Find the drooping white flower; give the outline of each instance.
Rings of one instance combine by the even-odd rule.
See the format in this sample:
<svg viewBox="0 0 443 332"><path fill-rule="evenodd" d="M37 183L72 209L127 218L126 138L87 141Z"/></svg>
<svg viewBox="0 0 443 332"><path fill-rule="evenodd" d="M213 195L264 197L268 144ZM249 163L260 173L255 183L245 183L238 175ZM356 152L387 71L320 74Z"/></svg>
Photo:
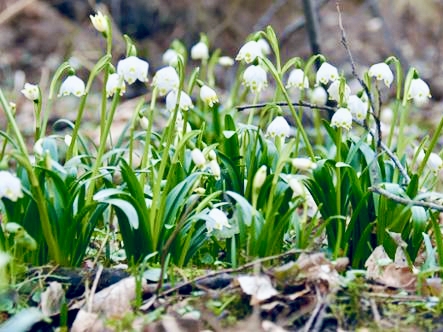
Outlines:
<svg viewBox="0 0 443 332"><path fill-rule="evenodd" d="M219 165L217 160L215 159L211 159L208 164L209 168L210 168L211 172L215 178L216 180L220 180L221 176L221 172L220 165Z"/></svg>
<svg viewBox="0 0 443 332"><path fill-rule="evenodd" d="M234 59L228 56L221 56L218 60L218 64L225 67L229 67L234 65Z"/></svg>
<svg viewBox="0 0 443 332"><path fill-rule="evenodd" d="M324 62L320 67L317 72L316 77L316 81L317 85L319 83L326 84L331 81L332 82L333 82L339 78L337 77L339 77L337 68L326 62Z"/></svg>
<svg viewBox="0 0 443 332"><path fill-rule="evenodd" d="M340 80L337 80L332 82L327 91L329 95L329 99L336 100L334 101L340 102ZM343 93L342 100L345 104L346 103L348 102L351 91L350 87L345 83Z"/></svg>
<svg viewBox="0 0 443 332"><path fill-rule="evenodd" d="M352 115L348 108L339 108L334 114L332 117L331 122L331 126L341 128L343 128L347 130L350 130L352 126Z"/></svg>
<svg viewBox="0 0 443 332"><path fill-rule="evenodd" d="M427 99L431 97L430 90L428 84L424 81L422 79L418 78L419 79L413 79L411 82L408 94L408 99L413 99L415 104L419 105L422 105L427 102Z"/></svg>
<svg viewBox="0 0 443 332"><path fill-rule="evenodd" d="M268 84L267 79L267 74L265 70L261 67L257 65L252 65L247 68L246 69L243 74L243 84L254 92L258 93L267 87Z"/></svg>
<svg viewBox="0 0 443 332"><path fill-rule="evenodd" d="M7 171L0 171L0 198L7 198L12 201L16 201L20 198L23 197L22 186L20 179L14 175Z"/></svg>
<svg viewBox="0 0 443 332"><path fill-rule="evenodd" d="M206 85L203 85L200 89L200 97L203 101L205 103L211 107L215 106L213 105L215 104L219 102L219 101L218 97L216 93L213 89Z"/></svg>
<svg viewBox="0 0 443 332"><path fill-rule="evenodd" d="M259 192L265 181L267 176L267 167L266 165L262 165L257 171L254 176L253 181L253 188L254 192Z"/></svg>
<svg viewBox="0 0 443 332"><path fill-rule="evenodd" d="M383 80L386 86L389 87L393 81L394 76L390 68L386 63L382 62L383 63L379 63L372 65L369 69L368 74L370 77L374 77L378 80Z"/></svg>
<svg viewBox="0 0 443 332"><path fill-rule="evenodd" d="M166 50L162 57L162 62L167 65L172 66L176 66L178 62L178 54L175 50L171 49L167 49L169 50Z"/></svg>
<svg viewBox="0 0 443 332"><path fill-rule="evenodd" d="M194 60L205 60L209 58L209 50L207 44L202 41L199 41L198 43L194 45L191 49L191 58Z"/></svg>
<svg viewBox="0 0 443 332"><path fill-rule="evenodd" d="M106 17L102 12L98 11L97 12L95 15L91 15L89 16L92 23L95 29L100 32L107 32L108 30L108 22Z"/></svg>
<svg viewBox="0 0 443 332"><path fill-rule="evenodd" d="M302 69L296 68L298 69L293 69L290 73L286 86L286 88L296 87L296 88L302 90L300 89L308 88L309 86L309 82L307 77Z"/></svg>
<svg viewBox="0 0 443 332"><path fill-rule="evenodd" d="M130 84L134 83L137 79L142 82L148 81L147 74L148 76L149 63L135 56L131 56L119 61L117 65L117 73L122 76L127 83Z"/></svg>
<svg viewBox="0 0 443 332"><path fill-rule="evenodd" d="M29 83L25 83L24 87L21 91L21 92L28 100L35 101L39 99L40 98L40 94L38 85L31 84Z"/></svg>
<svg viewBox="0 0 443 332"><path fill-rule="evenodd" d="M78 77L74 75L68 76L61 85L60 90L58 96L67 96L71 94L75 96L79 97L85 94L85 83Z"/></svg>
<svg viewBox="0 0 443 332"><path fill-rule="evenodd" d="M206 159L203 154L201 150L197 148L196 148L191 151L191 157L195 165L199 168L204 168L206 164Z"/></svg>
<svg viewBox="0 0 443 332"><path fill-rule="evenodd" d="M269 44L266 39L262 38L261 38L257 40L257 42L260 48L263 55L269 55L271 53L271 49Z"/></svg>
<svg viewBox="0 0 443 332"><path fill-rule="evenodd" d="M118 91L116 90L120 90L119 94L120 94L121 97L126 91L126 86L123 77L116 73L112 73L114 74L109 75L106 85L106 91L107 97L111 97Z"/></svg>
<svg viewBox="0 0 443 332"><path fill-rule="evenodd" d="M193 104L191 99L189 95L185 92L181 90L180 96L180 100L178 101L178 91L176 90L171 90L166 97L166 107L168 111L172 112L175 108L178 102L179 105L179 109L183 111L187 111L192 108L193 108Z"/></svg>
<svg viewBox="0 0 443 332"><path fill-rule="evenodd" d="M178 89L179 85L179 77L177 71L171 66L167 66L157 71L153 79L152 85L157 88L160 95L161 96L165 95L172 90Z"/></svg>
<svg viewBox="0 0 443 332"><path fill-rule="evenodd" d="M211 220L207 220L206 223L206 229L207 227L209 233L211 233L214 229L217 230L221 230L225 227L226 228L230 228L231 226L229 223L227 216L223 211L217 208L214 208L209 211L208 216L209 216Z"/></svg>
<svg viewBox="0 0 443 332"><path fill-rule="evenodd" d="M244 44L240 49L235 59L235 60L240 61L244 61L249 64L250 63L254 61L257 57L261 57L263 55L262 51L262 47L260 45L257 41L251 40Z"/></svg>
<svg viewBox="0 0 443 332"><path fill-rule="evenodd" d="M427 165L434 173L438 173L443 167L443 161L441 157L437 154L433 152L430 153L427 163Z"/></svg>
<svg viewBox="0 0 443 332"><path fill-rule="evenodd" d="M354 117L356 119L362 121L366 119L368 108L367 104L363 102L361 98L360 98L356 95L351 95L348 100L348 107L351 113Z"/></svg>
<svg viewBox="0 0 443 332"><path fill-rule="evenodd" d="M297 169L306 171L308 170L315 169L317 166L317 164L310 159L308 158L296 157L298 158L295 158L291 159L292 166Z"/></svg>
<svg viewBox="0 0 443 332"><path fill-rule="evenodd" d="M316 86L311 92L310 98L312 103L319 106L324 106L327 102L327 93L323 87L321 86Z"/></svg>
<svg viewBox="0 0 443 332"><path fill-rule="evenodd" d="M282 116L277 116L269 125L267 129L266 134L271 137L275 137L278 136L282 138L284 138L289 137L290 133L290 127L288 123L284 117Z"/></svg>

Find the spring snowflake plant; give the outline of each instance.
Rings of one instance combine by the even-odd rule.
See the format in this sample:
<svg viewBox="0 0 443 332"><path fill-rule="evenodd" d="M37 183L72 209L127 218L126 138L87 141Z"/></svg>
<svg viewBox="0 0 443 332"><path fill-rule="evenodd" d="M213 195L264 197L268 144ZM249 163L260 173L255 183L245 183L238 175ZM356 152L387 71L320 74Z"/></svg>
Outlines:
<svg viewBox="0 0 443 332"><path fill-rule="evenodd" d="M436 217L439 210L422 202L441 198L438 182L441 165L438 141L443 125L442 119L431 136L420 141L409 132L408 114L428 101L431 95L429 87L413 67L404 76L398 60L392 57L370 67L362 78L363 86L351 88L344 73L321 54L305 60L295 56L284 63L281 58L278 39L271 27L252 35L234 57L240 64L230 92L217 87L221 73L232 71L233 59L219 50L211 50L205 34L189 51L181 42L174 41L163 56L164 67L152 71L147 60L138 55L135 44L126 36L127 52L114 63L111 25L108 16L99 13L91 16L92 24L106 41L106 47L87 77L64 62L55 72L48 91L40 91L40 87L27 83L21 92L35 106L35 152L30 151L15 116L17 112L0 90L0 103L8 121L2 132L1 173L5 178L0 189L2 221L0 236L0 252L7 252L14 246L12 234L4 225L16 223L36 246L22 246L20 253L9 251L10 258L34 264L80 265L87 256L96 254L90 245L92 240L113 242L102 244L118 251L121 238L128 264L136 264L147 259L166 265L199 264L209 256L215 261L221 250L226 253L226 262L234 266L256 257L277 254L290 248L305 248L313 246L312 236L326 235L326 244L334 257L348 256L353 267L361 267L374 248L381 244L392 257L398 246L390 234L399 234L407 245L405 254L412 265L423 242L423 233L440 234ZM132 115L119 138L109 139L119 103L136 80L145 85L148 93L136 98ZM62 119L69 129L62 135L52 134L48 120L57 98L71 98L77 105L76 119ZM86 139L84 111L89 108L91 94L101 94L98 144ZM385 106L393 109L387 135L380 136L380 113ZM435 234L439 262L443 267L443 243ZM395 100L381 98L382 88L388 95L395 90ZM328 96L337 103L336 107L326 106ZM300 91L297 101L292 98L294 88ZM102 254L112 261L112 250ZM410 152L408 142L418 148ZM321 113L330 112L331 121ZM314 126L308 125L312 113Z"/></svg>

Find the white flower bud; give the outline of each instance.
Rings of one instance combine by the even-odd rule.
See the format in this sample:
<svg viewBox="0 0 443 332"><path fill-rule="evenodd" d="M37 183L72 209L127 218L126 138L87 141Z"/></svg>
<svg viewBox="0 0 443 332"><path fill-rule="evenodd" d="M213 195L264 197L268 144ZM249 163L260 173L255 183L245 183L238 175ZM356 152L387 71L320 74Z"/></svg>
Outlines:
<svg viewBox="0 0 443 332"><path fill-rule="evenodd" d="M96 15L91 15L89 16L92 23L95 29L100 32L107 32L108 30L108 22L106 17L107 16L103 15L99 10Z"/></svg>
<svg viewBox="0 0 443 332"><path fill-rule="evenodd" d="M253 191L256 192L260 191L260 190L264 183L266 179L267 175L267 169L266 165L262 165L257 171L253 179Z"/></svg>
<svg viewBox="0 0 443 332"><path fill-rule="evenodd" d="M218 60L218 64L225 67L229 67L234 65L234 59L228 56L221 56Z"/></svg>
<svg viewBox="0 0 443 332"><path fill-rule="evenodd" d="M305 171L309 170L314 169L317 167L317 164L310 159L308 158L302 158L298 157L300 158L293 158L291 161L293 167L297 169Z"/></svg>
<svg viewBox="0 0 443 332"><path fill-rule="evenodd" d="M197 167L201 169L205 167L206 161L206 160L201 150L197 148L194 148L191 153L191 157L194 163Z"/></svg>
<svg viewBox="0 0 443 332"><path fill-rule="evenodd" d="M40 98L40 94L38 85L34 85L29 83L25 83L24 87L21 91L21 92L28 100L35 101L39 99Z"/></svg>
<svg viewBox="0 0 443 332"><path fill-rule="evenodd" d="M220 180L221 178L221 170L219 165L216 159L213 159L209 161L209 164L208 164L211 171L216 180Z"/></svg>
<svg viewBox="0 0 443 332"><path fill-rule="evenodd" d="M167 49L169 50L166 50L162 57L162 62L167 65L172 66L176 66L178 62L178 54L175 50L171 49Z"/></svg>

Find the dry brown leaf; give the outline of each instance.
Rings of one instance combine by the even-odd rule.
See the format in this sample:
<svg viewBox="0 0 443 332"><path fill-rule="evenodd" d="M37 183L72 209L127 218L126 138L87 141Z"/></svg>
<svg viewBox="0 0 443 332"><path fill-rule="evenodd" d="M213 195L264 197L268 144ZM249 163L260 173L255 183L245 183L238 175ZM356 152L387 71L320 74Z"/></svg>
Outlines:
<svg viewBox="0 0 443 332"><path fill-rule="evenodd" d="M392 262L382 245L376 247L372 253L368 258L365 263L365 267L368 269L366 274L368 278L376 280L382 275L383 271L383 267Z"/></svg>
<svg viewBox="0 0 443 332"><path fill-rule="evenodd" d="M61 284L57 282L50 282L48 286L43 293L42 291L40 304L41 310L43 314L49 317L60 312L60 309L64 301L65 293Z"/></svg>
<svg viewBox="0 0 443 332"><path fill-rule="evenodd" d="M272 297L280 293L272 286L271 281L267 276L248 276L239 276L237 279L244 293L251 295L251 305L259 303Z"/></svg>
<svg viewBox="0 0 443 332"><path fill-rule="evenodd" d="M73 332L84 332L103 331L103 324L97 313L88 312L85 310L81 309L77 314L75 321L73 323L71 330Z"/></svg>

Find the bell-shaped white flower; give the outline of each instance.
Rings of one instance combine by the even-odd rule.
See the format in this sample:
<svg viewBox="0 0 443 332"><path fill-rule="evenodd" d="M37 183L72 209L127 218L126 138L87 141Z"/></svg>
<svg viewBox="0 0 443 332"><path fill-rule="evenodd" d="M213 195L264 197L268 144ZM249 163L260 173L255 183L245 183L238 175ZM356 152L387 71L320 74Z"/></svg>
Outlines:
<svg viewBox="0 0 443 332"><path fill-rule="evenodd" d="M167 65L172 66L176 66L178 62L178 54L175 50L171 49L169 49L165 51L165 52L162 56L162 62Z"/></svg>
<svg viewBox="0 0 443 332"><path fill-rule="evenodd" d="M386 86L389 87L393 81L394 76L390 68L386 63L382 62L383 63L379 63L372 65L369 69L368 74L370 77L374 77L378 80L383 80Z"/></svg>
<svg viewBox="0 0 443 332"><path fill-rule="evenodd" d="M351 95L348 100L348 107L351 113L354 117L356 119L362 121L366 119L368 109L368 105L367 104L363 102L363 100L356 95Z"/></svg>
<svg viewBox="0 0 443 332"><path fill-rule="evenodd" d="M341 97L340 94L340 80L335 80L337 81L332 82L327 91L329 95L329 99L334 100L338 102L340 102ZM346 103L348 102L351 91L350 87L345 83L343 93L342 100L345 104Z"/></svg>
<svg viewBox="0 0 443 332"><path fill-rule="evenodd" d="M419 106L425 104L430 96L431 98L430 89L426 82L419 78L417 79L412 79L409 90L408 95L408 99L413 99L415 103Z"/></svg>
<svg viewBox="0 0 443 332"><path fill-rule="evenodd" d="M234 65L234 59L228 56L221 56L218 60L218 64L225 67L229 67Z"/></svg>
<svg viewBox="0 0 443 332"><path fill-rule="evenodd" d="M230 228L231 226L229 223L227 216L223 211L217 208L214 208L209 211L208 215L211 219L206 221L206 227L209 233L211 233L214 229L220 231L224 229L222 228Z"/></svg>
<svg viewBox="0 0 443 332"><path fill-rule="evenodd" d="M433 152L430 153L427 163L427 165L434 173L438 173L443 167L443 161L441 157L437 154Z"/></svg>
<svg viewBox="0 0 443 332"><path fill-rule="evenodd" d="M99 11L98 10L96 15L90 15L90 19L95 29L100 32L107 32L108 30L108 23L107 19L105 15Z"/></svg>
<svg viewBox="0 0 443 332"><path fill-rule="evenodd" d="M201 150L197 148L194 148L191 153L191 157L194 163L198 168L202 169L205 167L206 163L206 159L203 154Z"/></svg>
<svg viewBox="0 0 443 332"><path fill-rule="evenodd" d="M78 77L74 75L68 76L61 85L60 90L58 96L66 96L72 94L75 96L79 97L85 94L85 83Z"/></svg>
<svg viewBox="0 0 443 332"><path fill-rule="evenodd" d="M252 63L257 57L261 57L263 54L262 50L262 46L256 41L251 40L244 44L240 49L235 59L235 60L240 61L244 61L247 63Z"/></svg>
<svg viewBox="0 0 443 332"><path fill-rule="evenodd" d="M203 85L200 89L200 97L203 102L211 107L215 106L213 105L215 104L219 102L219 101L218 97L216 93L213 89L206 85Z"/></svg>
<svg viewBox="0 0 443 332"><path fill-rule="evenodd" d="M266 39L262 38L261 38L257 40L257 42L260 48L263 55L269 55L271 53L271 49L269 44Z"/></svg>
<svg viewBox="0 0 443 332"><path fill-rule="evenodd" d="M327 102L327 93L325 89L321 86L317 86L311 91L310 98L311 102L316 105L320 106L324 106Z"/></svg>
<svg viewBox="0 0 443 332"><path fill-rule="evenodd" d="M32 101L36 101L40 98L40 94L38 85L31 84L29 83L25 83L24 87L21 91L21 92L27 99Z"/></svg>
<svg viewBox="0 0 443 332"><path fill-rule="evenodd" d="M291 159L291 163L293 167L300 170L306 171L317 168L317 164L310 159L308 158L296 157L298 158L295 158Z"/></svg>
<svg viewBox="0 0 443 332"><path fill-rule="evenodd" d="M160 95L161 96L165 95L172 90L178 89L179 85L179 77L177 71L171 66L167 66L157 71L153 79L152 85L157 88Z"/></svg>
<svg viewBox="0 0 443 332"><path fill-rule="evenodd" d="M147 74L148 76L149 63L135 56L130 56L125 59L119 61L117 65L117 73L122 76L127 83L130 84L134 83L137 80L144 82L148 81Z"/></svg>
<svg viewBox="0 0 443 332"><path fill-rule="evenodd" d="M319 84L319 83L326 84L329 82L333 82L339 78L338 72L337 68L326 62L324 62L320 67L317 72L316 77L316 83Z"/></svg>
<svg viewBox="0 0 443 332"><path fill-rule="evenodd" d="M288 82L287 80L286 88L296 87L296 88L302 90L300 89L308 88L309 86L309 82L307 77L302 69L297 68L292 70L289 75Z"/></svg>
<svg viewBox="0 0 443 332"><path fill-rule="evenodd" d="M209 57L209 50L207 44L202 41L199 41L198 43L194 45L191 49L191 58L194 60L207 60Z"/></svg>
<svg viewBox="0 0 443 332"><path fill-rule="evenodd" d="M254 92L257 93L261 92L262 90L266 88L268 84L267 79L267 74L265 70L261 67L257 65L252 65L247 68L246 69L243 74L243 84Z"/></svg>
<svg viewBox="0 0 443 332"><path fill-rule="evenodd" d="M21 180L14 175L7 171L0 171L0 198L7 198L12 201L16 201L23 196Z"/></svg>
<svg viewBox="0 0 443 332"><path fill-rule="evenodd" d="M288 123L285 118L281 116L277 116L269 125L267 129L266 134L271 137L275 137L278 136L282 138L284 138L289 137L290 133L290 127Z"/></svg>
<svg viewBox="0 0 443 332"><path fill-rule="evenodd" d="M166 97L166 107L168 111L172 112L175 108L178 103L179 105L179 109L183 111L187 111L192 108L193 108L193 104L191 99L189 95L186 92L182 91L180 93L180 99L178 102L178 91L176 90L171 90Z"/></svg>
<svg viewBox="0 0 443 332"><path fill-rule="evenodd" d="M350 130L352 126L352 115L348 108L339 108L334 114L332 117L331 122L331 126L339 128L343 128L347 130Z"/></svg>
<svg viewBox="0 0 443 332"><path fill-rule="evenodd" d="M107 97L112 97L119 89L119 93L121 97L126 91L126 86L123 77L116 73L112 73L114 74L109 75L106 85L106 91Z"/></svg>

